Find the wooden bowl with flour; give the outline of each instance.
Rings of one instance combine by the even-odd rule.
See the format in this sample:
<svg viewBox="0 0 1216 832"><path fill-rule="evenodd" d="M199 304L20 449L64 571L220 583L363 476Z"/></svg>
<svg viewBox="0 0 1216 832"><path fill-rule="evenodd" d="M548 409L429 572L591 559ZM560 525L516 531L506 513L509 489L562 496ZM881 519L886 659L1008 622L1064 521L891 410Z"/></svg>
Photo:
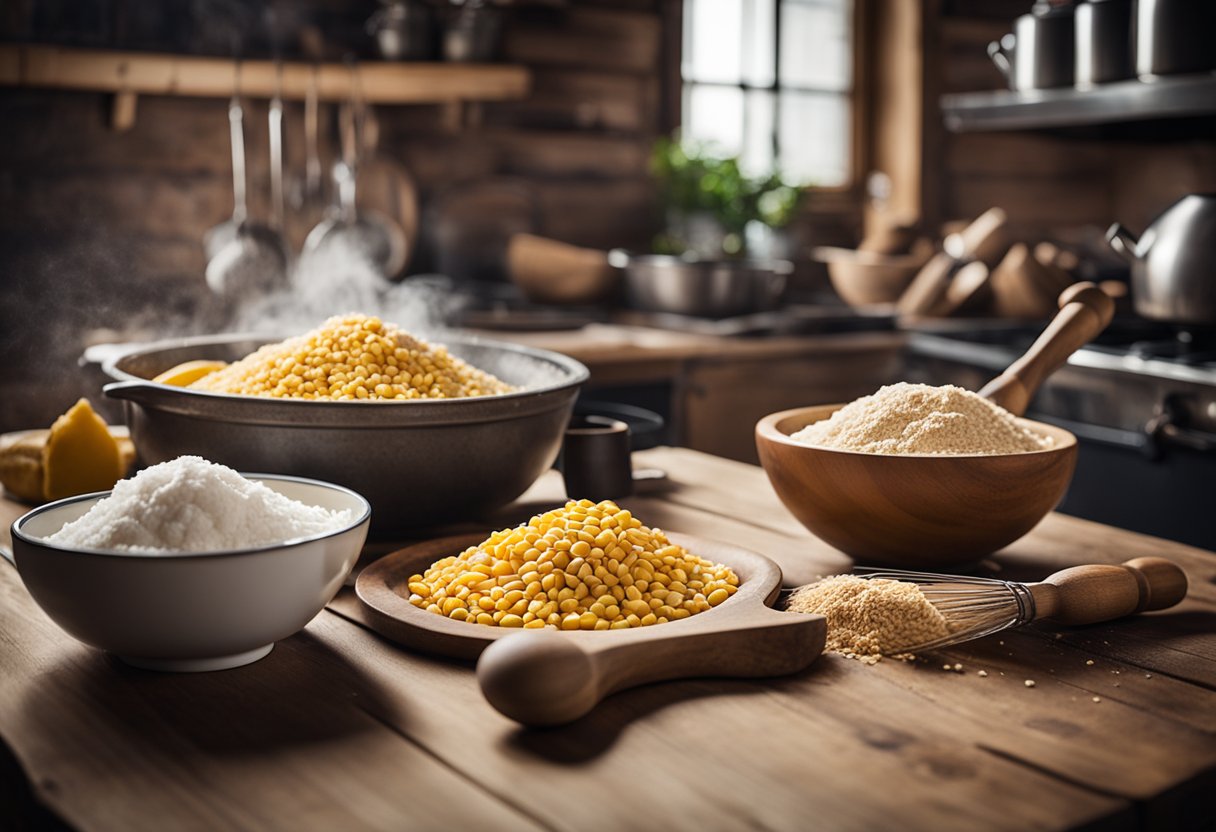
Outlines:
<svg viewBox="0 0 1216 832"><path fill-rule="evenodd" d="M845 404L820 405L774 413L758 421L755 433L760 460L779 498L811 532L861 562L910 568L940 568L972 562L1007 545L1028 532L1063 499L1076 466L1077 439L1065 429L1021 418L1042 381L1110 323L1114 302L1098 288L1086 282L1069 288L1059 298L1060 311L1027 352L978 394L1008 412L999 417L1010 432L1021 433L1019 428L1050 441L1012 452L976 453L974 447L911 449L875 453L824 439L824 432L813 431L812 444L793 438L802 428L827 420ZM979 410L993 409L984 402Z"/></svg>
<svg viewBox="0 0 1216 832"><path fill-rule="evenodd" d="M970 563L1011 543L1029 531L1062 500L1075 469L1077 449L1076 437L1064 429L1020 418L1019 424L1052 439L1052 446L1044 450L994 455L883 455L810 446L789 437L809 424L829 418L842 404L833 404L789 410L769 415L756 424L756 439L760 460L778 497L808 530L861 563L912 568L939 568Z"/></svg>

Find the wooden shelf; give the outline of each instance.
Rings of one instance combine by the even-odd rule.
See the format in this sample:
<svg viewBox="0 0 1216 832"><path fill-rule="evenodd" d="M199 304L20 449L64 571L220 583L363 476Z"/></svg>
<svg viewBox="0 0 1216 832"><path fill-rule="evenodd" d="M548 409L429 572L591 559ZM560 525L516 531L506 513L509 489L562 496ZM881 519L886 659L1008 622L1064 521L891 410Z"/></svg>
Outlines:
<svg viewBox="0 0 1216 832"><path fill-rule="evenodd" d="M83 49L36 45L0 45L0 85L97 91L129 96L144 94L216 98L227 98L233 93L237 63L231 59ZM525 96L530 88L530 73L524 66L496 64L424 63L375 61L359 63L353 70L358 73L362 97L372 104L420 104L513 99ZM284 99L304 99L314 74L320 100L338 101L348 99L352 92L352 68L343 64L283 62L282 91ZM273 61L251 60L240 62L240 93L247 97L270 98L274 92L276 69Z"/></svg>
<svg viewBox="0 0 1216 832"><path fill-rule="evenodd" d="M1070 88L1029 91L997 91L942 95L941 106L945 125L951 132L968 132L1073 127L1216 115L1216 74L1164 77L1150 81L1131 80L1102 85L1086 90Z"/></svg>

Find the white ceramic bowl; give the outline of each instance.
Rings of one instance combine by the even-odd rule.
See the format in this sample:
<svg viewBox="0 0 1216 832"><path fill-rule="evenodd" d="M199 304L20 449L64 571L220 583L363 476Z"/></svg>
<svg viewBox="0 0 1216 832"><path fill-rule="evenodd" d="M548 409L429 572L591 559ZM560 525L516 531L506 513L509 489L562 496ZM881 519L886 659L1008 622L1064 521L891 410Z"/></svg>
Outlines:
<svg viewBox="0 0 1216 832"><path fill-rule="evenodd" d="M79 517L110 492L66 498L30 511L12 524L12 538L16 567L30 594L51 619L79 641L111 652L133 666L166 671L207 671L238 667L268 655L275 642L301 630L337 593L356 561L367 534L371 511L368 501L356 492L333 484L286 476L246 475L291 499L332 510L350 509L355 519L349 525L328 534L242 550L152 555L63 548L44 539Z"/></svg>

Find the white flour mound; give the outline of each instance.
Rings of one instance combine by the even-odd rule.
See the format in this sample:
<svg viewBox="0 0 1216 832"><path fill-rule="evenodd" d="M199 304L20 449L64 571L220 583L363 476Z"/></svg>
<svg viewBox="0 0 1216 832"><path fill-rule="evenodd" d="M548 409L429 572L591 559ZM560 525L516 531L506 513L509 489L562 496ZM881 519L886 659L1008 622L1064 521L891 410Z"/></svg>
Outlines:
<svg viewBox="0 0 1216 832"><path fill-rule="evenodd" d="M147 468L132 478L117 482L110 496L99 501L87 513L47 538L50 543L70 548L113 550L143 554L159 554L173 552L208 552L256 547L336 531L350 524L354 518L350 510L333 511L287 498L264 485L244 478L232 469L195 456L185 456Z"/></svg>
<svg viewBox="0 0 1216 832"><path fill-rule="evenodd" d="M792 439L808 445L874 454L1011 454L1043 450L1052 446L1053 440L1021 426L1010 412L974 393L953 385L939 386L899 383L881 388L875 394L858 399L837 411L828 419L813 423L791 435Z"/></svg>

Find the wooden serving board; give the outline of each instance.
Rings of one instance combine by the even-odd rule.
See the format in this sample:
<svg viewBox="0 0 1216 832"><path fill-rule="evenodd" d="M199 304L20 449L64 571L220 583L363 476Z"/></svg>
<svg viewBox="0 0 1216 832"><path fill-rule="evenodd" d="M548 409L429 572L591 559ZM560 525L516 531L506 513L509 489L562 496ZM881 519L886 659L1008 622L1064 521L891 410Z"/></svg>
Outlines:
<svg viewBox="0 0 1216 832"><path fill-rule="evenodd" d="M485 534L466 534L427 541L398 550L369 565L359 574L355 588L366 614L365 623L384 636L411 649L432 654L474 660L494 641L516 634L538 632L488 626L453 620L410 604L407 584L411 576L425 571L436 560L459 553L485 539ZM791 644L815 640L815 631L827 631L820 617L779 613L771 608L781 590L782 570L766 557L734 545L668 532L668 538L697 555L730 566L740 578L740 589L720 606L681 620L652 626L612 631L561 631L564 638L628 644L651 640L654 636L694 638L715 634L721 637L756 628L788 630ZM822 647L823 637L818 637L819 647L809 652L802 650L803 667L815 659ZM747 675L776 675L790 671L775 665L772 673L759 672Z"/></svg>
<svg viewBox="0 0 1216 832"><path fill-rule="evenodd" d="M468 659L479 657L477 673L482 692L496 709L521 723L538 726L564 724L583 716L610 693L643 684L680 678L713 676L764 677L793 674L809 666L823 651L827 622L820 616L780 612L771 607L781 591L781 568L763 556L732 545L669 532L670 539L696 555L730 566L740 578L739 590L719 606L678 621L615 631L559 631L549 627L532 630L507 629L453 620L416 607L408 601L408 580L437 560L458 553L484 539L479 534L450 537L415 545L391 554L367 567L356 580L356 591L367 613L365 623L389 638L415 650Z"/></svg>

